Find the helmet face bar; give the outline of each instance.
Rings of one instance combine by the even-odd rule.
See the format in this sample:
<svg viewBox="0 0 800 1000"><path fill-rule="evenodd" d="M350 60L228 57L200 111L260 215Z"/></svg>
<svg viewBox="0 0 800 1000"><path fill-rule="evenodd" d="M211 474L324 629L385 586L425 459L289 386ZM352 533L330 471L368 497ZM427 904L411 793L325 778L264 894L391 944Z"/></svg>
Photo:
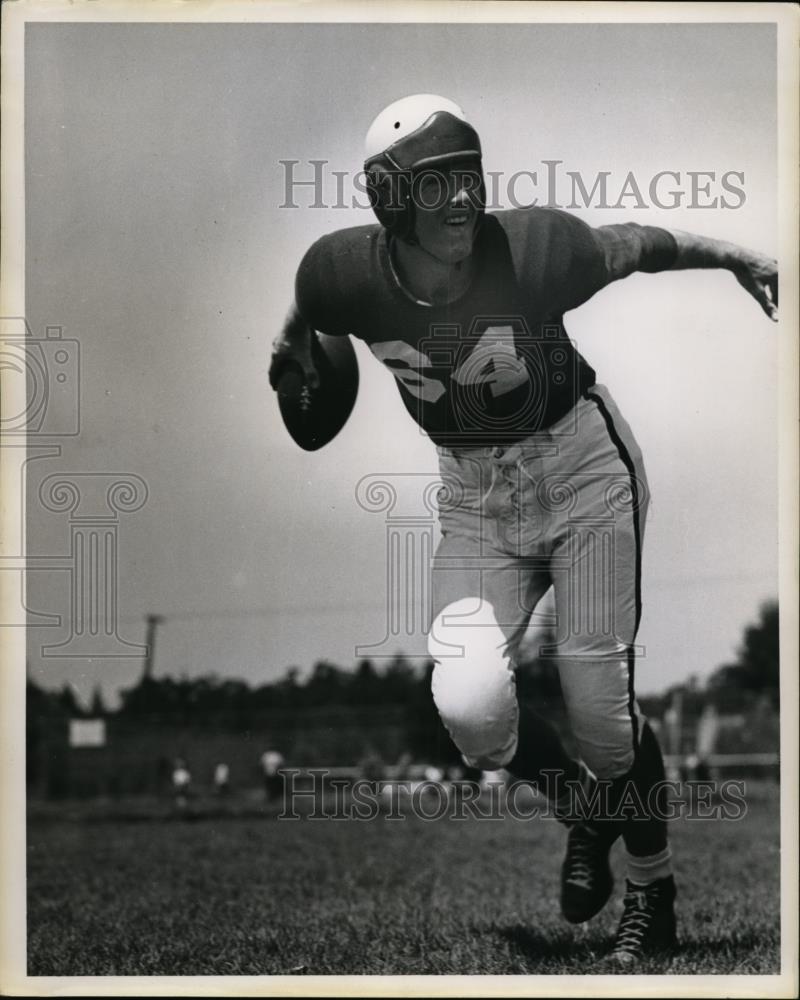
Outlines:
<svg viewBox="0 0 800 1000"><path fill-rule="evenodd" d="M476 131L466 120L460 108L448 99L433 95L422 94L402 99L390 105L379 114L368 131L365 146L366 159L364 165L370 202L380 223L393 235L414 243L414 179L423 173L461 164L469 165L477 175L475 187L479 211L483 212L484 196L480 141Z"/></svg>

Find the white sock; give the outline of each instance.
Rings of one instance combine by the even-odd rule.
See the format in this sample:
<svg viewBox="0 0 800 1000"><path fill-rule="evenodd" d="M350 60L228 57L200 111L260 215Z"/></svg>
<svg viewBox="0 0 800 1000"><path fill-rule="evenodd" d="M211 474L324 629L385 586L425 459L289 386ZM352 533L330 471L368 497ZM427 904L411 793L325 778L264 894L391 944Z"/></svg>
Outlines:
<svg viewBox="0 0 800 1000"><path fill-rule="evenodd" d="M666 878L672 874L672 866L671 862L672 856L669 845L657 854L645 857L636 857L627 852L627 876L629 881L638 886L646 886L658 880Z"/></svg>

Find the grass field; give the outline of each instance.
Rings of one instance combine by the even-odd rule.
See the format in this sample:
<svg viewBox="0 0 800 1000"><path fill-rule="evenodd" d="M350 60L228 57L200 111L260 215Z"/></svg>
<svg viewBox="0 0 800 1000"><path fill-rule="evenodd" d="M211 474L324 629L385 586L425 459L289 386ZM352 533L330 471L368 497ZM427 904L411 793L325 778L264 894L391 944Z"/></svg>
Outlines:
<svg viewBox="0 0 800 1000"><path fill-rule="evenodd" d="M595 973L621 913L621 885L606 910L586 926L573 928L558 913L558 873L564 841L563 829L551 820L388 820L278 820L276 814L228 807L226 814L200 813L190 821L143 808L138 811L84 807L29 810L28 913L29 975L487 974ZM671 827L677 866L680 948L673 957L636 968L639 973L777 973L779 969L779 854L777 786L748 787L748 812L738 821L676 820ZM614 854L617 871L621 861L619 845Z"/></svg>

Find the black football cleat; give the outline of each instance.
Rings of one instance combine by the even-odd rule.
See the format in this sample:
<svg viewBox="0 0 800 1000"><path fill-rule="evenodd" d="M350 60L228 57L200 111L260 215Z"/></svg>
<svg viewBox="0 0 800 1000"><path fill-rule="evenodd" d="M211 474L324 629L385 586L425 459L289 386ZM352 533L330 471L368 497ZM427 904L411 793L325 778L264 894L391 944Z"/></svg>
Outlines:
<svg viewBox="0 0 800 1000"><path fill-rule="evenodd" d="M669 954L676 946L676 922L674 908L676 893L674 878L669 876L642 887L627 881L623 912L614 947L608 958L611 964L630 966L643 958Z"/></svg>
<svg viewBox="0 0 800 1000"><path fill-rule="evenodd" d="M566 920L575 924L587 921L597 914L608 902L613 888L613 879L609 862L609 852L617 836L587 823L580 823L569 827L567 849L561 872L561 911Z"/></svg>

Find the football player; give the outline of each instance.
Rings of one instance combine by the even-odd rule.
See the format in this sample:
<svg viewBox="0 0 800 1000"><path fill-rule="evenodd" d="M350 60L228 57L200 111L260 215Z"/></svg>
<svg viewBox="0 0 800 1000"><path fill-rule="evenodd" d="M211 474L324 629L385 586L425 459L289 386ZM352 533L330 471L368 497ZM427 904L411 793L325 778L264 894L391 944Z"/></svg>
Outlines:
<svg viewBox="0 0 800 1000"><path fill-rule="evenodd" d="M639 449L615 402L567 336L563 316L609 284L638 271L726 267L772 319L778 314L776 262L730 243L638 224L591 227L564 211L538 207L486 213L480 139L456 103L426 93L396 101L379 114L367 132L365 169L370 199L379 223L324 235L306 253L297 272L294 306L274 347L269 379L275 388L287 364L300 365L310 388L318 382L311 353L316 333L359 337L392 373L406 409L437 446L443 486L438 499L441 539L434 559L429 650L435 662L431 691L441 717L468 766L508 772L539 783L568 829L561 881L561 908L566 919L579 924L599 913L613 892L608 850L621 835L627 855L627 892L611 959L624 966L675 945L675 887L665 821L651 792L665 776L657 738L638 707L634 691L634 645L641 614L641 557L649 489ZM553 650L580 760L571 759L551 725L517 701L514 674L514 654L537 603L552 586L559 628Z"/></svg>

